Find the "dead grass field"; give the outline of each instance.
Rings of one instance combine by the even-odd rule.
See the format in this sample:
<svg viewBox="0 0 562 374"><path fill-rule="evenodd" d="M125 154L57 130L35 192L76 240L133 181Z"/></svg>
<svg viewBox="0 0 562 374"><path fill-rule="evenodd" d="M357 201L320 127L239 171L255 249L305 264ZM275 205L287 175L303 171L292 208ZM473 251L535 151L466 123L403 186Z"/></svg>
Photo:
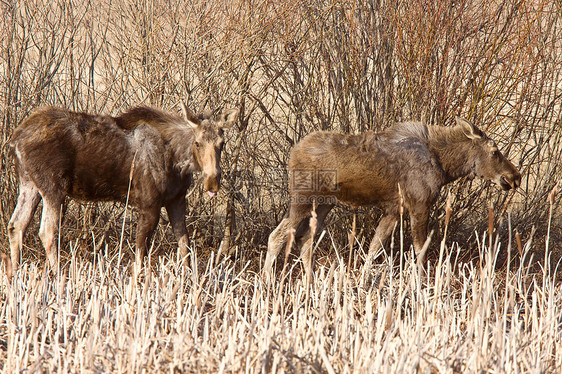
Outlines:
<svg viewBox="0 0 562 374"><path fill-rule="evenodd" d="M237 271L231 261L213 265L213 258L199 262L192 253L188 267L169 257L161 257L153 269L132 275L116 256L111 257L102 249L91 262L72 258L57 276L44 275L38 263L27 263L10 286L3 278L0 305L0 364L3 372L113 372L117 373L188 372L303 372L356 373L364 372L507 373L521 372L554 373L562 371L562 290L551 269L532 274L522 260L515 260L508 270L495 271L495 256L505 245L498 242L493 249L482 246L483 266L458 262L461 245L444 246L439 261L422 270L407 256L398 264L389 258L373 269L373 282L367 287L358 287L358 272L352 270L340 259L317 267L310 285L303 284L299 264L283 273L271 288L245 266ZM523 259L530 255L529 247L525 246Z"/></svg>

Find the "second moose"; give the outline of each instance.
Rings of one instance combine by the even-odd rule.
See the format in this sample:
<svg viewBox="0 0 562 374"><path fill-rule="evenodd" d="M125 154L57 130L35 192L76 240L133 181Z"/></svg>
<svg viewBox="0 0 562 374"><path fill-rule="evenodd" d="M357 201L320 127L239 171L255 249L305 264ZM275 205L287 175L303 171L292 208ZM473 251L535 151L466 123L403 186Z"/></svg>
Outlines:
<svg viewBox="0 0 562 374"><path fill-rule="evenodd" d="M503 156L496 144L479 129L464 119L457 118L457 126L451 127L431 126L414 122L398 124L381 133L369 132L357 135L350 135L323 131L312 133L301 140L292 150L289 163L290 182L290 201L288 215L270 235L264 269L265 276L271 274L273 262L288 240L288 232L295 230L294 237L296 244L300 247L307 274L310 275L313 237L308 223L314 209L317 216L317 232L321 231L324 220L337 201L353 206L374 205L382 208L383 214L370 245L366 265L367 270L371 259L387 241L400 217L399 210L402 195L404 206L409 214L414 247L419 262L423 260L422 248L426 239L430 209L437 199L442 186L464 176L475 176L494 181L505 190L520 186L521 175L512 163Z"/></svg>

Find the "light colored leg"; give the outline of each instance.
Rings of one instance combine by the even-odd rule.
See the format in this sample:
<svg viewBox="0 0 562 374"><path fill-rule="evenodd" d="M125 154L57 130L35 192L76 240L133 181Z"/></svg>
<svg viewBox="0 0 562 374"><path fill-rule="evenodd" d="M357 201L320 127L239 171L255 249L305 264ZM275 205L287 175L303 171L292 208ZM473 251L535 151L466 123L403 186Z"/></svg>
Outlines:
<svg viewBox="0 0 562 374"><path fill-rule="evenodd" d="M398 220L397 216L391 215L384 215L379 222L374 235L370 243L368 257L372 257L385 245L387 240L391 235Z"/></svg>
<svg viewBox="0 0 562 374"><path fill-rule="evenodd" d="M322 231L324 226L325 219L327 215L333 207L335 205L328 204L324 205L321 205L316 208L316 218L317 220L315 233L311 233L311 230L308 230L302 240L304 243L301 249L301 258L306 272L307 282L312 281L312 272L313 268L312 264L313 248L313 242L314 236Z"/></svg>
<svg viewBox="0 0 562 374"><path fill-rule="evenodd" d="M56 202L48 200L43 196L43 205L41 223L39 233L39 235L45 249L47 258L53 272L55 272L57 268L57 259L56 250L57 246L53 246L58 230L59 226L62 202Z"/></svg>
<svg viewBox="0 0 562 374"><path fill-rule="evenodd" d="M284 218L277 227L273 230L268 239L268 248L266 257L262 272L266 276L270 276L272 271L273 263L277 257L279 253L283 247L287 239L287 233L290 228L290 222L289 218Z"/></svg>
<svg viewBox="0 0 562 374"><path fill-rule="evenodd" d="M289 217L282 220L275 230L270 235L268 242L268 251L262 272L268 280L272 274L273 263L281 250L286 244L288 237L288 231L292 229L294 230L294 236L296 243L301 238L309 234L310 229L309 224L309 219L312 209L312 204L306 203L293 203L289 209ZM306 241L305 239L299 242Z"/></svg>
<svg viewBox="0 0 562 374"><path fill-rule="evenodd" d="M186 234L182 236L178 239L178 255L180 256L180 260L186 257L188 253L188 241L187 232Z"/></svg>
<svg viewBox="0 0 562 374"><path fill-rule="evenodd" d="M39 192L35 186L31 181L22 181L20 185L20 190L16 206L9 222L8 227L8 233L10 246L11 266L12 272L16 272L19 265L23 238L26 230L41 199Z"/></svg>

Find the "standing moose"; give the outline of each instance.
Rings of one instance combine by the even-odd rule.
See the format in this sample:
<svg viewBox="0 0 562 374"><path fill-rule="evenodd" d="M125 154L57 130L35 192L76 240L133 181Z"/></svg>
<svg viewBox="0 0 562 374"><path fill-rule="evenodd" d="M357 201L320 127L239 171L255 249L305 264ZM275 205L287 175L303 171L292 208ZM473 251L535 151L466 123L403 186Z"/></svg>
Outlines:
<svg viewBox="0 0 562 374"><path fill-rule="evenodd" d="M390 236L399 217L400 195L402 195L404 207L409 213L414 248L419 261L423 261L422 248L426 239L430 209L437 199L442 186L464 176L476 176L497 182L505 191L520 186L521 176L515 166L502 155L496 144L474 125L457 117L455 127L428 126L421 123L402 123L380 133L368 132L356 136L322 131L312 133L301 140L292 150L289 163L290 181L290 202L288 215L269 236L268 249L263 271L268 278L271 274L273 262L287 241L289 230L294 229L295 243L301 247L301 255L308 275L310 275L312 252L312 240L309 223L313 206L317 215L317 233L321 230L324 220L337 201L354 206L375 205L383 209L383 214L370 244L366 269L372 257L384 244Z"/></svg>
<svg viewBox="0 0 562 374"><path fill-rule="evenodd" d="M80 113L53 107L38 108L15 129L12 140L17 176L19 180L19 194L16 206L8 226L12 271L17 271L24 233L41 199L43 204L39 235L52 268L56 267L56 256L53 247L66 197L88 201L126 201L138 208L138 220L136 234L136 259L139 264L145 256L149 240L158 223L161 208L165 207L182 256L187 254L187 232L185 224L186 206L186 192L191 183L194 171L202 171L203 185L210 196L214 196L219 188L221 175L220 158L224 143L223 130L232 126L238 117L239 109L230 109L215 117L208 115L194 115L182 104L184 118L148 107L136 107L117 117Z"/></svg>

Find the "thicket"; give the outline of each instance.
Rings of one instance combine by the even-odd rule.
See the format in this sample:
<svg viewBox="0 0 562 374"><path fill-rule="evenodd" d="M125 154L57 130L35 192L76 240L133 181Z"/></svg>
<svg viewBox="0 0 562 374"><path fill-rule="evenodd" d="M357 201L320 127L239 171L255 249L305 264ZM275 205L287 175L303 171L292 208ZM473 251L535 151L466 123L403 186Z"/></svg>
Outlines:
<svg viewBox="0 0 562 374"><path fill-rule="evenodd" d="M291 147L308 133L322 128L351 133L385 128L397 121L422 119L430 124L453 125L455 115L466 117L488 133L524 175L519 193L505 193L483 181L462 181L447 188L454 198L449 241L460 241L468 248L477 248L475 232L487 228L489 204L494 206L497 234L505 243L508 231L520 233L525 243L535 231L535 243L545 240L549 215L548 195L560 177L561 138L562 8L560 1L474 0L368 0L216 0L168 1L164 0L18 1L0 2L0 74L1 158L0 241L3 249L8 248L6 229L18 193L9 147L12 131L37 105L57 105L76 110L116 115L132 106L144 104L179 112L178 103L182 98L193 111L214 110L237 105L241 110L238 126L230 131L222 163L224 179L222 192L210 202L197 182L189 198L189 227L196 249L218 248L221 242L236 252L242 263L263 253L268 235L287 209L287 160ZM125 210L121 204L70 204L61 234L88 254L92 247L119 240ZM351 210L341 206L328 219L328 228L342 249L357 213L357 239L369 240L378 218L377 209ZM39 219L31 226L24 257L44 257L36 232ZM161 251L173 251L174 244L164 216L154 246ZM433 214L434 225L440 225L444 198ZM133 243L133 220L126 220L125 235ZM551 225L550 238L562 237L560 224ZM559 198L552 200L553 222L557 223Z"/></svg>

